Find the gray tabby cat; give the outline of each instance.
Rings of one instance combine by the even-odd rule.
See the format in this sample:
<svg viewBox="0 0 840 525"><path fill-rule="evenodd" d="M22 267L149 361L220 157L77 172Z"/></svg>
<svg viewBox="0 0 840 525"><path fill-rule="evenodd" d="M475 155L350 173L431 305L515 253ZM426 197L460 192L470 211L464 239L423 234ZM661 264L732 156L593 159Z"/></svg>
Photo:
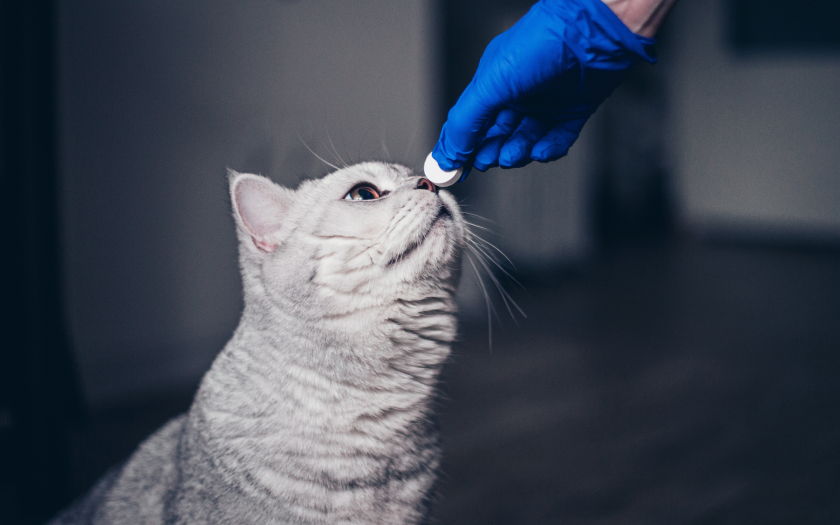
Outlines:
<svg viewBox="0 0 840 525"><path fill-rule="evenodd" d="M382 163L366 163L348 167L290 190L257 175L230 173L230 190L239 241L245 305L239 326L204 378L188 413L172 420L145 441L124 465L112 471L83 499L53 522L59 524L136 524L257 523L261 524L416 523L424 521L440 455L433 414L437 379L456 333L454 295L460 254L466 235L465 224L454 197L406 168Z"/></svg>

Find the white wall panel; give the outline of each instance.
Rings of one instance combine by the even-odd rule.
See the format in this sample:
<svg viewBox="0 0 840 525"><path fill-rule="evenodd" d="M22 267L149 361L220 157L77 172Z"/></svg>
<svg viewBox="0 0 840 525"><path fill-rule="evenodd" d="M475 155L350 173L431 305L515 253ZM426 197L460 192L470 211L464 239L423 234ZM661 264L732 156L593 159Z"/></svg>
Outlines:
<svg viewBox="0 0 840 525"><path fill-rule="evenodd" d="M662 59L671 71L671 105L674 127L673 148L676 164L676 186L684 222L695 231L730 235L840 240L840 53L827 51L735 54L726 44L725 1L687 0L677 5L669 32L675 49Z"/></svg>

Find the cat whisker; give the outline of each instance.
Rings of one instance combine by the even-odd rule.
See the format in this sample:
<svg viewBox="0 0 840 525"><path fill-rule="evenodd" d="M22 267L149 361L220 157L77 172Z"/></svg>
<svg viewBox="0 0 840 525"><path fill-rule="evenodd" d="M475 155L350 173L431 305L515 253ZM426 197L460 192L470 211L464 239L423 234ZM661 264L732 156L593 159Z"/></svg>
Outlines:
<svg viewBox="0 0 840 525"><path fill-rule="evenodd" d="M339 167L327 161L320 156L312 150L298 133L298 138L308 151L320 161L336 170L340 169Z"/></svg>
<svg viewBox="0 0 840 525"><path fill-rule="evenodd" d="M512 309L515 308L523 317L528 318L524 311L516 302L504 288L491 267L490 262L509 279L524 289L522 285L489 250L493 250L502 256L510 265L515 270L515 266L510 259L501 249L475 233L472 228L468 228L466 238L466 246L471 254L476 258L481 266L486 272L501 296L504 303L510 314L512 319L516 322L516 317ZM478 226L468 222L466 223L473 227ZM473 269L477 270L477 266Z"/></svg>
<svg viewBox="0 0 840 525"><path fill-rule="evenodd" d="M467 212L462 210L462 214L465 215L469 215L477 218L483 220L492 224L496 224L495 222L483 216L476 214L477 213Z"/></svg>
<svg viewBox="0 0 840 525"><path fill-rule="evenodd" d="M477 281L484 295L487 308L488 330L488 338L490 350L492 353L492 316L496 313L492 305L490 298L480 274L472 256L472 252L467 252L467 259L473 270Z"/></svg>
<svg viewBox="0 0 840 525"><path fill-rule="evenodd" d="M343 160L343 159L338 152L337 149L333 143L330 136L329 132L327 130L326 134L327 138L332 149L337 159L342 165L342 166L346 168L350 166Z"/></svg>
<svg viewBox="0 0 840 525"><path fill-rule="evenodd" d="M488 260L494 264L499 270L505 274L505 276L514 281L517 285L522 286L490 253L479 244L472 239L466 239L472 249L479 251L483 255L483 259Z"/></svg>
<svg viewBox="0 0 840 525"><path fill-rule="evenodd" d="M480 225L478 225L469 221L465 220L463 222L469 226L492 233L494 233L490 229Z"/></svg>
<svg viewBox="0 0 840 525"><path fill-rule="evenodd" d="M500 249L496 246L485 239L471 232L471 238L474 242L478 242L486 246L491 248L501 255L511 266L516 271L516 266L508 256ZM510 278L517 282L517 283L521 288L521 284L514 278L509 274L507 274ZM500 269L505 270L501 267L500 265Z"/></svg>
<svg viewBox="0 0 840 525"><path fill-rule="evenodd" d="M510 273L493 257L489 254L487 254L488 259L494 263L504 274L505 276L517 285L520 289L525 290L525 287ZM500 290L500 292L504 291L503 292L510 300L523 317L527 318L527 315L525 313L512 298L509 293L505 290Z"/></svg>
<svg viewBox="0 0 840 525"><path fill-rule="evenodd" d="M482 256L482 252L479 251L475 253L479 262L487 273L488 277L498 290L503 301L510 314L512 319L516 322L516 318L511 305L516 308L523 317L527 317L524 312L512 298L509 294L503 287L492 271L492 270Z"/></svg>
<svg viewBox="0 0 840 525"><path fill-rule="evenodd" d="M388 160L391 161L392 157L388 148L385 142L385 141L383 137L380 141L381 147Z"/></svg>

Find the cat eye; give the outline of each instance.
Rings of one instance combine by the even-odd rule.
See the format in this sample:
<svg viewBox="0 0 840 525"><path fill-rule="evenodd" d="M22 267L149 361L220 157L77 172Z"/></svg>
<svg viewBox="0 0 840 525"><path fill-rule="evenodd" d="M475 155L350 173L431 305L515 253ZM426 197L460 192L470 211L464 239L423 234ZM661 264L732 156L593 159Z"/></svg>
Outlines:
<svg viewBox="0 0 840 525"><path fill-rule="evenodd" d="M344 200L352 200L356 201L363 200L373 200L378 199L385 194L383 192L382 196L377 189L368 185L360 185L353 188L349 193L345 195Z"/></svg>

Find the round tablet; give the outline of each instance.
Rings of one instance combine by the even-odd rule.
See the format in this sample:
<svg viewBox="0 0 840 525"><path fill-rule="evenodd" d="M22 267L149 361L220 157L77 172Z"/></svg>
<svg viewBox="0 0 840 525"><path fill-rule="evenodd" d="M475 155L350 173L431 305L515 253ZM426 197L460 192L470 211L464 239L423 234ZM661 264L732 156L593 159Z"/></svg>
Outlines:
<svg viewBox="0 0 840 525"><path fill-rule="evenodd" d="M447 187L453 185L460 179L463 172L463 167L450 171L446 171L442 170L437 162L430 153L427 157L424 164L424 172L426 177L437 186L442 187Z"/></svg>

